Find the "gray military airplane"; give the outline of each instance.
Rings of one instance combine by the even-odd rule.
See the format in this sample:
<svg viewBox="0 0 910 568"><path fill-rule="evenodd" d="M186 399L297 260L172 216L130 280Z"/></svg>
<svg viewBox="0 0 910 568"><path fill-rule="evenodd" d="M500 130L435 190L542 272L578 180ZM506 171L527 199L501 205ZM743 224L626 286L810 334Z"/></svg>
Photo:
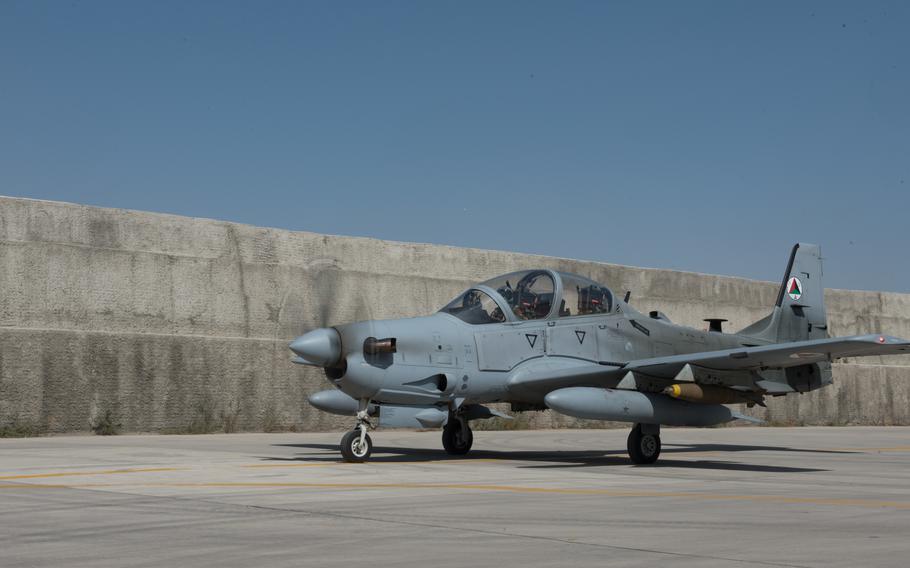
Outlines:
<svg viewBox="0 0 910 568"><path fill-rule="evenodd" d="M442 428L442 446L451 455L467 455L474 441L469 421L505 415L483 404L510 403L513 412L550 409L573 417L634 423L626 447L634 464L655 464L661 451L660 426L709 426L746 418L725 404L764 405L764 398L816 390L832 383L831 361L838 358L910 353L910 341L879 334L828 338L820 250L815 244L794 245L775 304L768 316L735 333L722 332L722 319L710 319L707 332L674 324L659 310L645 315L630 307L628 293L620 300L607 287L582 276L545 269L526 270L500 276L469 288L433 315L407 319L366 321L313 330L289 343L296 363L321 367L335 388L313 394L308 401L319 410L356 417L356 426L341 439L341 454L347 462L365 462L371 455L370 419L377 416L380 427Z"/></svg>

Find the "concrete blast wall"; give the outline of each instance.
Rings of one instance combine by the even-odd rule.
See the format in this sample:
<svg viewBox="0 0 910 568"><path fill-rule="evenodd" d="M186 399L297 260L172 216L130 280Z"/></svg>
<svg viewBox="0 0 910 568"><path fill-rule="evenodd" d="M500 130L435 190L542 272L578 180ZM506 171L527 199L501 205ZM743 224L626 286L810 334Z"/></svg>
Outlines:
<svg viewBox="0 0 910 568"><path fill-rule="evenodd" d="M607 283L617 291L634 290L633 302L640 310L660 309L676 322L701 328L703 316L726 317L733 329L765 316L774 300L777 283L519 254L286 231L203 219L0 197L0 428L24 428L44 432L84 431L107 411L126 431L319 430L350 427L350 419L324 414L306 405L307 394L328 387L321 371L290 365L287 341L308 329L362 319L403 317L431 313L472 282L521 268L540 266L579 273ZM771 400L768 410L754 409L756 414L782 424L910 424L910 357L841 362L835 369L835 385L816 393ZM910 294L826 290L831 334L879 332L910 338ZM548 412L527 414L515 423L518 427L579 426L579 422Z"/></svg>

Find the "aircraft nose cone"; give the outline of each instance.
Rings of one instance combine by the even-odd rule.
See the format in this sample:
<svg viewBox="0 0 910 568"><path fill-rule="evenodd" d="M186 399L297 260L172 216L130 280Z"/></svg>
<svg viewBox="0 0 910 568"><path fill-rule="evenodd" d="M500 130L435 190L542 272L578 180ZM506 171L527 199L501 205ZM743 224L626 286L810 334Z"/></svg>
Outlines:
<svg viewBox="0 0 910 568"><path fill-rule="evenodd" d="M326 367L335 364L341 357L341 343L339 335L335 329L327 328L321 328L309 332L297 338L289 344L289 348L298 356L315 365Z"/></svg>

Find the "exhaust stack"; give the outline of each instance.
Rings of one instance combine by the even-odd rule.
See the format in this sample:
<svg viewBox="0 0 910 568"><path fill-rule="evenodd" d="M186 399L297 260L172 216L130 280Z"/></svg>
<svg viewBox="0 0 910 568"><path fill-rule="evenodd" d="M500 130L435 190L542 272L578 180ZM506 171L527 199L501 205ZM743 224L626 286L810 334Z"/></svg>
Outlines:
<svg viewBox="0 0 910 568"><path fill-rule="evenodd" d="M369 337L364 340L363 348L363 352L368 355L372 355L390 353L397 353L397 338L390 338L378 339L374 337Z"/></svg>

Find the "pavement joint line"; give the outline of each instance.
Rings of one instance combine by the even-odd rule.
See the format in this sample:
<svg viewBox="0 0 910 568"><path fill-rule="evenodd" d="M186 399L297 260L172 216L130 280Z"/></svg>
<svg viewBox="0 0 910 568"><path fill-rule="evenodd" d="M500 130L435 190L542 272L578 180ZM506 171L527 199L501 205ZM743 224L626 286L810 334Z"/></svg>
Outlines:
<svg viewBox="0 0 910 568"><path fill-rule="evenodd" d="M55 472L0 476L0 480L8 480L31 479L78 476L105 475L135 473L168 472L185 470L185 468L169 468L139 468L75 472Z"/></svg>
<svg viewBox="0 0 910 568"><path fill-rule="evenodd" d="M827 450L825 451L842 452L887 452L891 451L896 452L906 452L910 451L910 446L894 446L892 447L868 448L863 448L859 447L855 448L838 448Z"/></svg>
<svg viewBox="0 0 910 568"><path fill-rule="evenodd" d="M175 332L154 332L130 330L116 331L85 329L71 327L9 326L0 326L0 331L47 332L66 332L83 333L91 335L126 336L143 336L171 338L176 337L199 338L219 340L242 341L254 341L281 344L287 344L288 340L265 337L251 337L240 335L206 335L197 333Z"/></svg>
<svg viewBox="0 0 910 568"><path fill-rule="evenodd" d="M443 489L534 494L578 495L598 495L610 497L664 498L678 498L708 501L743 501L788 504L802 504L862 507L866 508L910 510L910 502L904 502L854 498L792 497L773 495L715 494L688 492L672 492L586 488L561 488L479 484L417 483L329 483L307 482L163 482L157 483L81 484L0 484L0 489L22 488L77 488L100 487L189 488L295 488L332 489Z"/></svg>

